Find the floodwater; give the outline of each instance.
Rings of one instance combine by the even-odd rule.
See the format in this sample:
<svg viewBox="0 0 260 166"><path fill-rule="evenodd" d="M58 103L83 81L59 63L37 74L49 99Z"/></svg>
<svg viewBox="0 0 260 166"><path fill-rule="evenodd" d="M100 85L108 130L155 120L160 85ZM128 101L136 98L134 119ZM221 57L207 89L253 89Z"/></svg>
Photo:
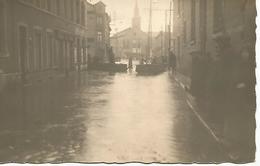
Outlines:
<svg viewBox="0 0 260 166"><path fill-rule="evenodd" d="M23 88L16 87L2 92L0 98L0 162L28 162L35 163L50 162L54 163L61 162L104 162L108 163L139 162L149 163L153 162L168 163L213 162L226 161L225 154L190 109L186 101L183 89L166 73L155 76L139 76L134 73L125 73L113 74L98 72L91 72L76 76L43 82Z"/></svg>

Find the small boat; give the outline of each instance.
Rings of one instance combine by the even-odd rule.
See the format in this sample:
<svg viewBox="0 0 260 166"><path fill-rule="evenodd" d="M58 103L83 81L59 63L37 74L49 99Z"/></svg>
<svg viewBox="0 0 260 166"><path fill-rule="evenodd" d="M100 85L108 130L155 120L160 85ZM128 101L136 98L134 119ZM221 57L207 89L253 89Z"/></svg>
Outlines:
<svg viewBox="0 0 260 166"><path fill-rule="evenodd" d="M127 65L125 64L115 64L107 63L104 63L100 64L93 65L88 69L93 70L101 71L116 72L127 72Z"/></svg>
<svg viewBox="0 0 260 166"><path fill-rule="evenodd" d="M160 74L166 71L166 65L164 64L144 64L142 65L136 65L136 72L141 75L155 75Z"/></svg>

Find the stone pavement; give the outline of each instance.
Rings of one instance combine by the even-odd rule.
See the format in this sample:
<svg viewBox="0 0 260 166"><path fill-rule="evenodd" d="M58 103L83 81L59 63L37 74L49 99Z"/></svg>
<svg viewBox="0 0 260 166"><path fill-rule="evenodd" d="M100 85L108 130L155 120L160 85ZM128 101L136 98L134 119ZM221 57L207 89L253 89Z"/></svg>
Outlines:
<svg viewBox="0 0 260 166"><path fill-rule="evenodd" d="M210 112L207 105L210 104L206 101L200 101L193 96L189 93L189 89L191 84L191 79L188 77L180 73L176 73L174 78L179 84L186 92L186 99L188 104L196 116L212 136L215 140L215 141L219 143L227 154L234 162L245 161L254 161L253 155L255 152L255 117L254 111L249 111L254 108L244 108L245 111L241 113L234 112L234 115L223 115L223 118L227 118L224 124L219 124L213 123L209 116ZM224 134L220 135L218 130L220 126L224 127Z"/></svg>

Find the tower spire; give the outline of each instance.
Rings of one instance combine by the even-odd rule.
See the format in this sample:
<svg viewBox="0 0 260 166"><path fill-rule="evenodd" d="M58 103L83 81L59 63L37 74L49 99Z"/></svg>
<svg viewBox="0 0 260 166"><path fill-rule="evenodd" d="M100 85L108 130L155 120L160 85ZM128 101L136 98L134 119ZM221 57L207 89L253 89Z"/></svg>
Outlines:
<svg viewBox="0 0 260 166"><path fill-rule="evenodd" d="M140 17L139 13L139 9L137 0L135 2L134 16L135 17Z"/></svg>

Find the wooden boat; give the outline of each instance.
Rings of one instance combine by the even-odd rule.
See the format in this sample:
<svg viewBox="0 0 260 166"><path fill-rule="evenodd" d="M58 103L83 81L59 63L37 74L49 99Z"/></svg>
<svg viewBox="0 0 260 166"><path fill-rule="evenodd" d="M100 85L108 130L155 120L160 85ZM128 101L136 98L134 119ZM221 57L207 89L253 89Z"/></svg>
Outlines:
<svg viewBox="0 0 260 166"><path fill-rule="evenodd" d="M141 75L154 75L159 74L165 72L167 67L166 66L165 64L146 64L142 65L136 65L136 72Z"/></svg>
<svg viewBox="0 0 260 166"><path fill-rule="evenodd" d="M89 70L106 71L111 72L127 72L127 65L125 64L113 64L107 63L103 63L101 64L91 65L89 68Z"/></svg>

